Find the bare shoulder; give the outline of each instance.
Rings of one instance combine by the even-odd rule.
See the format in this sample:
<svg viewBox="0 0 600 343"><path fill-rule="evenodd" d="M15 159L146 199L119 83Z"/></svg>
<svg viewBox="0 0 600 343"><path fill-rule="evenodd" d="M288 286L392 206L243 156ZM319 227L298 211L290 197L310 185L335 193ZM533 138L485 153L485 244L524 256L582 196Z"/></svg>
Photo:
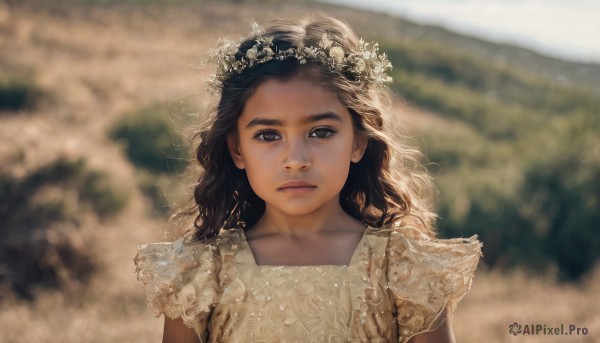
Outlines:
<svg viewBox="0 0 600 343"><path fill-rule="evenodd" d="M186 326L181 318L171 319L165 316L163 336L162 343L201 343L199 337L193 329Z"/></svg>

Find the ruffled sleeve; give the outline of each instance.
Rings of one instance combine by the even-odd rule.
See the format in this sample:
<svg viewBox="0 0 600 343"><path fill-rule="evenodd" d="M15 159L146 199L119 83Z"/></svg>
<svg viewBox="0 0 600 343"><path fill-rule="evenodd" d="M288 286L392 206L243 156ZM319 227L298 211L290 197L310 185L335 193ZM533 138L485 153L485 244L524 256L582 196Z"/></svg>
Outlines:
<svg viewBox="0 0 600 343"><path fill-rule="evenodd" d="M218 249L215 245L198 242L186 243L181 239L171 243L152 243L141 246L134 260L138 280L143 282L149 306L153 314L157 317L164 313L168 317L173 319L181 317L184 323L195 330L203 341L206 334L206 326L213 306L218 302L219 293L219 283L218 276L221 266Z"/></svg>
<svg viewBox="0 0 600 343"><path fill-rule="evenodd" d="M444 310L453 311L455 306L470 289L474 273L481 255L481 245L476 236L465 239L437 239L428 237L415 228L409 227L403 227L392 230L388 243L388 285L397 307L397 317L399 333L399 342L406 342L415 335L424 332L433 330L442 322L440 317Z"/></svg>

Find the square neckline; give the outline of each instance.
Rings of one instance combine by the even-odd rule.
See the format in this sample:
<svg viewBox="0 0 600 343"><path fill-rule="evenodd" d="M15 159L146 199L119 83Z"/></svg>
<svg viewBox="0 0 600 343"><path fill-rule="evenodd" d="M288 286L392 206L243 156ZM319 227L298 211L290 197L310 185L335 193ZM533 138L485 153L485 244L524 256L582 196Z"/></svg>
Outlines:
<svg viewBox="0 0 600 343"><path fill-rule="evenodd" d="M282 265L260 264L256 263L256 258L247 240L244 229L238 228L243 248L243 250L246 250L250 258L252 266L259 268L271 269L278 268L323 268L331 268L344 269L349 267L354 264L361 249L364 245L366 237L371 228L370 226L367 226L362 234L362 236L355 248L348 264L339 265L335 264L325 264L303 265Z"/></svg>

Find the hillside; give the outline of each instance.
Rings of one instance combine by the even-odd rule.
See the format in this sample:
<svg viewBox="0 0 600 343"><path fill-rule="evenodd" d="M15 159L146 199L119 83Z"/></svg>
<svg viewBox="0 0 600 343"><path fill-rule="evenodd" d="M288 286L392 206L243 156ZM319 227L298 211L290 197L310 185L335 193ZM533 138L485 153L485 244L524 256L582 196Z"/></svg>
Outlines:
<svg viewBox="0 0 600 343"><path fill-rule="evenodd" d="M56 282L33 287L26 298L6 296L8 289L0 287L0 342L106 342L159 341L163 320L153 318L147 310L140 285L135 279L132 260L140 243L163 240L164 216L157 214L144 180L162 185L156 193L172 198L180 196L180 185L167 177L154 178L129 160L122 143L112 140L110 132L117 122L151 108L163 108L177 126L200 121L190 108L202 108L205 71L193 69L222 35L235 38L249 30L249 17L260 22L280 16L295 16L319 10L348 20L366 40L380 40L396 66L394 88L408 103L397 102L403 122L432 160L443 166L438 181L443 199L440 207L449 217L441 221L441 234L464 235L472 233L460 225L474 218L466 215L467 205L492 191L513 191L519 184L521 168L540 150L569 152L571 143L598 147L593 131L597 124L588 114L597 108L597 97L590 95L600 84L596 65L581 75L577 71L585 66L550 59L519 49L495 45L384 15L313 3L253 4L175 2L167 4L106 3L89 1L68 2L0 1L0 86L23 91L26 100L17 109L7 106L0 109L0 148L2 196L28 204L17 210L21 217L10 216L8 203L2 203L0 214L11 220L2 223L3 244L13 237L38 239L51 247L43 255ZM558 283L556 273L538 277L518 269L500 273L482 263L472 290L457 309L454 326L458 342L509 341L508 325L515 321L523 323L572 324L589 328L588 337L573 337L573 342L591 342L600 339L600 320L597 297L600 275L590 267L576 283ZM90 258L95 273L80 279L72 272L86 270L84 265L71 270L68 258L60 254L63 239L80 258ZM472 229L487 239L498 270L507 259L502 245L495 245L496 230L488 234ZM5 191L32 185L42 176L53 182L39 186L29 197ZM505 126L488 122L498 111L514 111ZM547 120L552 103L532 101L551 93L550 99L562 107ZM500 203L491 200L473 215L487 216ZM502 84L494 103L481 102L487 93ZM462 111L476 103L488 119ZM564 75L576 85L553 84L554 75ZM542 336L519 340L525 342L549 342L561 340ZM598 149L583 161L594 171ZM506 56L506 62L485 64L500 52ZM72 172L74 179L64 180L53 170ZM0 265L0 283L5 280L7 265ZM491 178L498 185L477 190L477 185L488 185ZM536 91L535 97L521 94L528 87ZM89 197L107 199L105 203L90 202ZM17 251L24 260L33 251ZM531 113L530 121L520 121L524 113ZM445 78L440 76L439 65L445 66ZM534 68L545 65L546 75ZM468 178L469 186L455 180ZM511 222L498 222L496 228ZM573 101L585 106L570 106ZM579 179L596 177L584 174ZM62 157L66 162L53 164ZM501 175L490 173L499 168Z"/></svg>
<svg viewBox="0 0 600 343"><path fill-rule="evenodd" d="M384 13L375 13L363 12L362 16L353 22L359 26L362 33L367 36L377 35L378 40L409 41L423 41L428 44L439 46L499 65L505 66L512 70L523 71L537 75L559 84L582 86L589 89L595 94L600 96L600 65L596 63L581 63L563 60L543 55L534 51L516 45L494 43L472 36L457 33L437 26L418 24L403 18Z"/></svg>

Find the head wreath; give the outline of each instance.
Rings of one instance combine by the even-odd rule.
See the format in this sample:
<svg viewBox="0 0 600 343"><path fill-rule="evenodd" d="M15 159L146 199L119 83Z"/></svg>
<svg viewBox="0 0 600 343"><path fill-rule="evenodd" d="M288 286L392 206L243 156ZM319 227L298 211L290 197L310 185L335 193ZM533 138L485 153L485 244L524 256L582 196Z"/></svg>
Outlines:
<svg viewBox="0 0 600 343"><path fill-rule="evenodd" d="M240 50L241 42L236 42L229 40L220 40L217 48L213 50L209 60L215 63L217 67L216 71L209 81L212 89L221 89L224 83L232 74L241 73L245 70L254 66L274 60L297 59L301 65L310 61L318 64L330 71L340 73L350 80L365 84L381 84L391 81L391 77L385 72L392 67L385 53L378 54L379 45L375 43L367 43L360 39L356 51L347 51L336 42L330 39L325 32L316 46L290 47L284 50L278 49L273 43L273 37L266 35L263 29L254 22L252 26L255 44L244 52Z"/></svg>

